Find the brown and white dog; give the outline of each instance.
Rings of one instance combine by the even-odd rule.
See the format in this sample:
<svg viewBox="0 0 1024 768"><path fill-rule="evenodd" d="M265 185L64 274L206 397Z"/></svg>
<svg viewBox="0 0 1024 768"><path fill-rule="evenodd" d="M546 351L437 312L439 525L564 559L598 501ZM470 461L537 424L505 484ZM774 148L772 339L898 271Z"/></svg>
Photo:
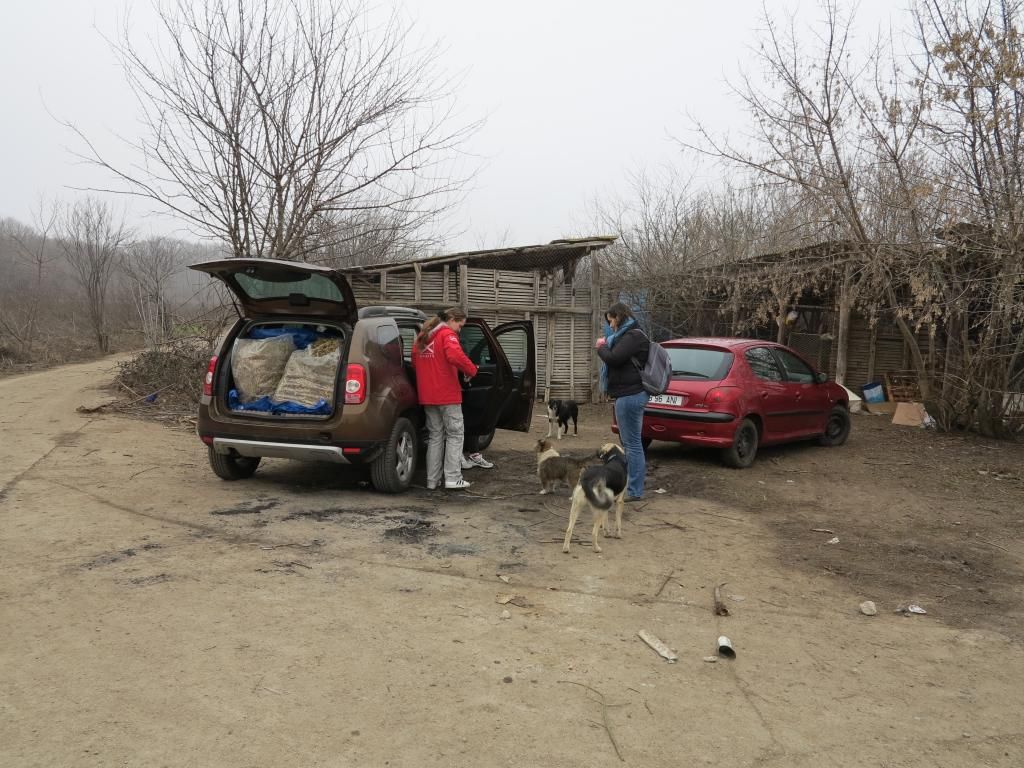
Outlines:
<svg viewBox="0 0 1024 768"><path fill-rule="evenodd" d="M582 459L560 455L550 440L546 439L539 439L535 448L537 455L537 472L542 487L540 493L545 494L551 492L559 481L564 482L570 490L578 484L582 470L591 463L592 459Z"/></svg>
<svg viewBox="0 0 1024 768"><path fill-rule="evenodd" d="M603 532L607 535L607 523L609 510L615 505L615 538L621 538L621 523L624 498L627 482L627 466L624 452L621 447L613 443L603 445L598 454L603 463L597 466L588 467L581 475L579 482L573 493L568 526L563 545L563 552L568 553L573 530L579 515L585 507L589 507L593 517L592 544L594 552L602 552L598 538Z"/></svg>

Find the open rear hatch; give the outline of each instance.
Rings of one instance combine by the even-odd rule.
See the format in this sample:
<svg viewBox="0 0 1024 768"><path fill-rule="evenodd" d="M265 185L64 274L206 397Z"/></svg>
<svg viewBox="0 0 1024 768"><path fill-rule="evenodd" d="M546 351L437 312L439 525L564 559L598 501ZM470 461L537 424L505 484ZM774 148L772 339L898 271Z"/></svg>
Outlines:
<svg viewBox="0 0 1024 768"><path fill-rule="evenodd" d="M247 317L270 316L314 316L354 325L358 318L358 308L350 284L344 275L331 268L305 263L266 259L238 258L212 261L190 265L191 269L206 273L222 281L236 296Z"/></svg>

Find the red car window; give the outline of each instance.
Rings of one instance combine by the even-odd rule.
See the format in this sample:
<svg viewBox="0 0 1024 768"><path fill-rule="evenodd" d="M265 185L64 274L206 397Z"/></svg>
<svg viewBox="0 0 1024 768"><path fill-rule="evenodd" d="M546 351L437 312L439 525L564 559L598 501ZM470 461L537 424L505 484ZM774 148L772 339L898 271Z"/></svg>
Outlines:
<svg viewBox="0 0 1024 768"><path fill-rule="evenodd" d="M667 347L672 367L672 378L678 378L700 380L720 380L725 378L732 364L733 356L729 351L695 347Z"/></svg>
<svg viewBox="0 0 1024 768"><path fill-rule="evenodd" d="M784 377L782 371L770 349L765 347L757 347L746 350L744 355L751 370L758 378L768 381L782 381Z"/></svg>
<svg viewBox="0 0 1024 768"><path fill-rule="evenodd" d="M786 350L776 348L775 353L781 361L787 380L798 383L814 383L815 379L813 371L801 360L793 354Z"/></svg>

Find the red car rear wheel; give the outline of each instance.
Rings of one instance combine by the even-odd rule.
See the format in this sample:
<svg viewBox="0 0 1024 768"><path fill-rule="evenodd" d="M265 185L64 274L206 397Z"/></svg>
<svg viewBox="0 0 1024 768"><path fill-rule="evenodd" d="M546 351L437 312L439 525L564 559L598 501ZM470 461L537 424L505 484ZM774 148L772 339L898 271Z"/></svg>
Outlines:
<svg viewBox="0 0 1024 768"><path fill-rule="evenodd" d="M756 456L759 442L759 433L756 425L750 418L745 418L740 423L735 431L732 446L723 450L722 455L723 461L729 466L735 468L746 468L752 465Z"/></svg>

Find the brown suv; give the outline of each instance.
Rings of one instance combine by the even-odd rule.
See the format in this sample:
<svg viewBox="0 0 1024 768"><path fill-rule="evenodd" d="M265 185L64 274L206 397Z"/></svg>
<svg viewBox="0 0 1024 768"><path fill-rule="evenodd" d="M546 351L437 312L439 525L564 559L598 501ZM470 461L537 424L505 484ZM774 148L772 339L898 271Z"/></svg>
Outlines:
<svg viewBox="0 0 1024 768"><path fill-rule="evenodd" d="M251 477L263 456L368 466L375 489L399 493L408 487L416 470L424 418L415 393L415 379L410 359L411 343L426 315L414 309L386 306L358 307L345 275L323 266L266 259L228 259L197 264L190 267L222 280L237 297L240 317L224 338L206 373L197 426L198 437L208 446L210 466L218 476L229 481ZM496 428L529 431L535 393L535 353L533 325L527 321L508 323L491 329L483 319L469 318L461 334L463 346L480 371L464 390L463 406L468 448L483 448ZM325 358L335 382L327 384L327 395L314 403L283 402L272 395L247 399L238 390L232 356L248 342L289 336L297 355L311 355L327 347L336 358Z"/></svg>

